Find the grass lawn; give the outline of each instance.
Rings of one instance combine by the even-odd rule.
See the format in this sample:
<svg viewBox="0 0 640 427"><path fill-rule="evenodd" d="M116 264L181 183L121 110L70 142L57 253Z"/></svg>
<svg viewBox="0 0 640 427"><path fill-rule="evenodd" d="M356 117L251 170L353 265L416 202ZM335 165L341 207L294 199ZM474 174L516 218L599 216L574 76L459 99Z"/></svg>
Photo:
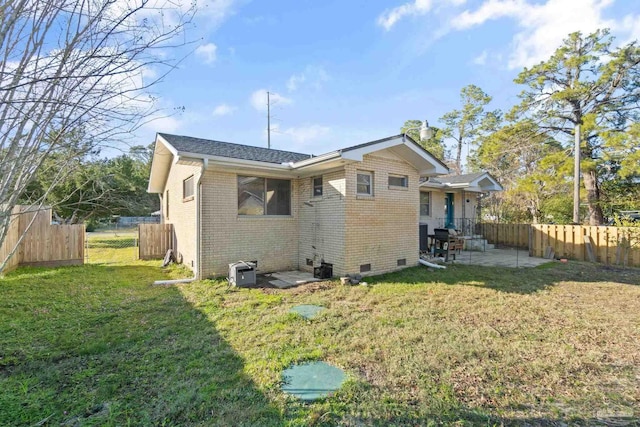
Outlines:
<svg viewBox="0 0 640 427"><path fill-rule="evenodd" d="M294 426L321 425L548 425L579 424L637 425L640 408L640 269L621 270L579 263L549 264L533 269L500 269L457 265L435 272L419 267L369 279L370 286L344 287L332 281L289 289L227 289L225 281L204 281L168 287L151 286L152 280L174 277L180 272L163 272L156 262L129 261L118 264L99 264L53 269L20 269L0 281L0 425L21 426L147 425ZM345 369L349 379L338 393L323 401L305 405L279 392L280 374L290 363L322 359ZM311 322L288 312L294 304L320 304L328 308Z"/></svg>

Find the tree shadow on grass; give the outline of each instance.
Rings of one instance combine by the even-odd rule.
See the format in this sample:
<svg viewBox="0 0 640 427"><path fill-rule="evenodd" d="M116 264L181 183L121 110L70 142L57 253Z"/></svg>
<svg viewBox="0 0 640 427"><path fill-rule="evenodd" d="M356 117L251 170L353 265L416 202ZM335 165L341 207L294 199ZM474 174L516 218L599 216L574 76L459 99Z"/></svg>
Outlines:
<svg viewBox="0 0 640 427"><path fill-rule="evenodd" d="M151 286L151 281L162 277L160 269L146 266L112 266L88 265L81 268L37 269L19 270L0 284L3 297L0 301L0 323L3 327L0 344L0 425L91 425L282 425L282 419L279 411L245 373L243 360L220 335L211 321L185 299L178 288Z"/></svg>
<svg viewBox="0 0 640 427"><path fill-rule="evenodd" d="M410 284L432 283L436 282L451 285L458 285L482 287L502 292L521 294L530 294L545 290L563 281L569 281L589 283L596 282L611 282L632 285L640 285L640 269L634 268L619 268L598 264L578 262L571 262L567 264L555 263L543 264L537 267L529 268L488 267L471 265L453 264L447 265L445 269L431 269L421 266L406 269L401 271L368 278L368 283L377 283L386 282Z"/></svg>

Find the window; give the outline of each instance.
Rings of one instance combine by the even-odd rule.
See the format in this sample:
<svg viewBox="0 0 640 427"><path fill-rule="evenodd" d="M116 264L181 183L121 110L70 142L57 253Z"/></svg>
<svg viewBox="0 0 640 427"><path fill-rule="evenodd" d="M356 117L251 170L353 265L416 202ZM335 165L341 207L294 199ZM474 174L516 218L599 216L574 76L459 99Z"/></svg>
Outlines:
<svg viewBox="0 0 640 427"><path fill-rule="evenodd" d="M360 272L362 273L366 272L370 272L371 270L371 264L362 264L364 265L360 265Z"/></svg>
<svg viewBox="0 0 640 427"><path fill-rule="evenodd" d="M423 216L429 216L431 215L430 208L431 192L420 192L420 215Z"/></svg>
<svg viewBox="0 0 640 427"><path fill-rule="evenodd" d="M192 174L192 176L188 178L183 181L183 200L190 199L188 200L193 199L194 193L194 177Z"/></svg>
<svg viewBox="0 0 640 427"><path fill-rule="evenodd" d="M290 215L291 211L291 184L290 180L277 179L243 176L238 176L238 215Z"/></svg>
<svg viewBox="0 0 640 427"><path fill-rule="evenodd" d="M388 184L389 186L398 187L408 187L408 178L407 176L397 175L389 175L388 180Z"/></svg>
<svg viewBox="0 0 640 427"><path fill-rule="evenodd" d="M169 190L166 190L166 219L169 219Z"/></svg>
<svg viewBox="0 0 640 427"><path fill-rule="evenodd" d="M323 195L323 179L320 175L320 177L314 177L312 180L312 196L315 197L319 197Z"/></svg>
<svg viewBox="0 0 640 427"><path fill-rule="evenodd" d="M357 174L357 195L366 195L373 196L373 173L369 172L359 171Z"/></svg>

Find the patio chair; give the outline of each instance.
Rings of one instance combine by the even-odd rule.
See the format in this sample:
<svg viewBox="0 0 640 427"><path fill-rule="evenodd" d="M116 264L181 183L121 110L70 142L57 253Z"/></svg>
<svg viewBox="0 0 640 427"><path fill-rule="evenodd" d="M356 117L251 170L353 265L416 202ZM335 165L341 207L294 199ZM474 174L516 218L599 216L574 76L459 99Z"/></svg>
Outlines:
<svg viewBox="0 0 640 427"><path fill-rule="evenodd" d="M449 229L439 229L434 229L434 239L435 241L434 256L443 255L445 259L445 262L448 261L449 255L452 255L455 261L456 251L457 250L459 254L464 244L463 240L455 236L451 235Z"/></svg>

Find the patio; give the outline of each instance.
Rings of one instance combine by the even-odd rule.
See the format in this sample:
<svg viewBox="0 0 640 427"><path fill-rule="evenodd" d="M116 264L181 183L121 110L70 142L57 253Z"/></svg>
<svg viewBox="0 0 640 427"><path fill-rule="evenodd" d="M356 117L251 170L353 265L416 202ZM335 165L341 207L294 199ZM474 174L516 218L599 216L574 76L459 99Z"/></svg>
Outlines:
<svg viewBox="0 0 640 427"><path fill-rule="evenodd" d="M548 259L535 257L529 257L528 250L522 249L491 249L484 251L463 251L459 254L456 254L456 259L450 262L459 264L517 268L518 267L534 267L552 261Z"/></svg>

